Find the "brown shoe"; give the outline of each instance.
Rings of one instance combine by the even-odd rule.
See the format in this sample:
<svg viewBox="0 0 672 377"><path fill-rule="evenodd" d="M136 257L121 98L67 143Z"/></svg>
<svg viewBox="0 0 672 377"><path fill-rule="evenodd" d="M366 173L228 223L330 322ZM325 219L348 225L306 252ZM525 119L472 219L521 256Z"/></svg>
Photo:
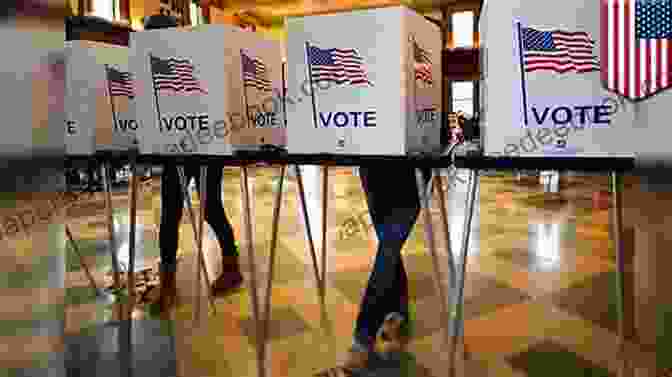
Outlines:
<svg viewBox="0 0 672 377"><path fill-rule="evenodd" d="M398 313L394 312L387 315L377 333L374 345L374 351L383 358L387 359L392 355L397 354L404 351L409 341L408 337L402 334L402 327L404 323L404 317Z"/></svg>
<svg viewBox="0 0 672 377"><path fill-rule="evenodd" d="M342 368L349 370L363 369L367 367L369 355L368 352L365 352L352 349L348 353L347 360L343 363Z"/></svg>
<svg viewBox="0 0 672 377"><path fill-rule="evenodd" d="M350 377L354 376L354 371L366 368L368 361L368 352L364 352L352 349L348 353L347 358L343 365L323 370L313 375L316 377Z"/></svg>
<svg viewBox="0 0 672 377"><path fill-rule="evenodd" d="M226 256L222 262L223 264L222 273L217 280L213 282L211 288L213 295L224 294L236 289L242 285L244 279L240 271L240 269L237 256Z"/></svg>
<svg viewBox="0 0 672 377"><path fill-rule="evenodd" d="M177 293L176 288L176 272L173 270L167 270L161 266L160 271L160 291L159 302L160 312L164 314L168 313L173 306L175 306Z"/></svg>

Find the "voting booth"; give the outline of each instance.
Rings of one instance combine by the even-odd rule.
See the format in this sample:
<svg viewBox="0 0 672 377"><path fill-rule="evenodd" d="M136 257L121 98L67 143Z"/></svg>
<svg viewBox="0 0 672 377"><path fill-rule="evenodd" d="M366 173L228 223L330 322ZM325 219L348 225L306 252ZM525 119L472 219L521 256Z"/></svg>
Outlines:
<svg viewBox="0 0 672 377"><path fill-rule="evenodd" d="M134 83L134 75L129 71L128 60L130 50L126 47L96 42L76 40L66 42L65 50L66 60L66 96L65 100L66 116L65 132L66 152L70 155L89 155L99 151L121 151L137 148L137 133L141 124L135 117L135 102L139 94Z"/></svg>
<svg viewBox="0 0 672 377"><path fill-rule="evenodd" d="M657 24L669 23L669 16L654 17L656 2L593 1L569 0L561 2L542 2L531 0L518 0L502 2L485 0L479 21L482 53L481 116L485 154L494 156L542 157L546 156L591 157L631 157L649 153L670 153L669 144L666 139L665 110L660 104L669 103L670 69L670 46L664 30L655 28ZM661 110L657 118L652 116L656 106Z"/></svg>
<svg viewBox="0 0 672 377"><path fill-rule="evenodd" d="M404 155L409 153L428 152L440 149L441 84L441 38L439 28L408 8L400 6L333 14L291 18L287 20L288 84L287 109L289 152L301 154L320 153L363 155Z"/></svg>
<svg viewBox="0 0 672 377"><path fill-rule="evenodd" d="M203 154L230 155L237 149L255 148L265 144L280 146L285 144L285 132L282 109L282 64L280 43L265 39L256 33L246 32L235 27L222 25L207 25L198 27L151 30L133 33L131 37L131 65L143 93L138 99L138 117L144 125L140 138L140 153L155 154Z"/></svg>

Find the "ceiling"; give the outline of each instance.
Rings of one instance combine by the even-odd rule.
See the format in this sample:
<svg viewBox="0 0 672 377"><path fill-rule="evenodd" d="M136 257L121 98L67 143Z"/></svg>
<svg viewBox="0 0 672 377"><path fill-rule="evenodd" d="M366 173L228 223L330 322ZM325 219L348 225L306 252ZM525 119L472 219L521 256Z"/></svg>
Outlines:
<svg viewBox="0 0 672 377"><path fill-rule="evenodd" d="M213 4L227 13L237 14L254 19L258 23L265 26L282 25L285 17L333 12L346 10L371 8L396 5L405 5L424 12L445 8L451 10L471 10L479 8L481 0L210 0Z"/></svg>

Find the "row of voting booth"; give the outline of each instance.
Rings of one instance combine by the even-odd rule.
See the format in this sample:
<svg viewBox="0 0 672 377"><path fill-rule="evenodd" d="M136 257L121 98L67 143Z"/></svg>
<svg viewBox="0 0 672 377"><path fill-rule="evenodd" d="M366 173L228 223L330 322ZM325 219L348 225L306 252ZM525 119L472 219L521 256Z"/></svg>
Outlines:
<svg viewBox="0 0 672 377"><path fill-rule="evenodd" d="M401 159L417 154L440 154L442 59L441 30L411 9L398 7L291 18L286 21L287 39L284 54L280 43L230 26L217 25L133 32L128 48L81 41L67 42L66 149L70 156L90 156L102 151L137 151L142 155L171 156L235 156L237 151L261 150L268 145L288 150L289 156L282 165L275 197L271 254L273 260L286 164L300 164L299 155L395 156ZM636 46L635 40L621 41L612 15L620 0L585 3L575 0L554 3L523 0L501 2L484 1L480 13L481 61L479 125L483 131L483 154L487 157L540 157L538 170L549 170L550 157L572 157L577 170L594 157L607 157L607 165L599 169L611 171L610 162L647 153L669 153L663 128L652 119L665 113L666 89L671 86L669 56L657 53L672 51L654 32L639 34L653 46L648 53L645 42L622 57L612 52L615 45ZM498 168L496 160L493 166L471 167L459 257L448 250L448 292L441 291L446 334L451 336L453 365L457 339L462 335L464 284L472 218L477 194L478 168ZM425 183L418 169L417 182L424 212L426 242L435 262L436 280L441 282L429 201L436 187L447 246L451 245L442 184ZM257 321L257 357L259 376L265 376L265 342L269 297L263 310L256 293L256 279L250 280L254 317ZM619 260L622 256L622 212L620 175L613 173L615 238ZM322 266L319 270L309 225L307 236L320 295L324 296L326 227L323 223ZM252 234L246 164L242 164L241 177L245 233L250 240ZM648 54L656 53L657 68L634 64L640 72L624 70L618 65ZM187 199L195 238L202 259L202 227L197 230L191 205ZM297 179L306 225L307 213L299 167ZM254 273L254 250L249 244L250 266ZM136 196L131 195L131 216L134 220ZM619 284L622 289L623 267L619 263ZM322 185L328 187L326 165ZM455 160L441 159L447 168ZM635 2L630 2L631 14L635 15ZM644 143L633 143L634 134ZM322 212L327 211L325 194Z"/></svg>
<svg viewBox="0 0 672 377"><path fill-rule="evenodd" d="M232 26L213 25L132 32L129 47L113 46L95 42L73 41L67 43L66 149L68 155L91 155L100 151L137 149L139 153L156 155L185 154L228 156L239 150L257 149L262 146L282 147L295 154L312 153L390 155L436 151L440 148L441 106L441 38L439 28L408 8L393 7L380 9L288 19L287 64L280 43Z"/></svg>

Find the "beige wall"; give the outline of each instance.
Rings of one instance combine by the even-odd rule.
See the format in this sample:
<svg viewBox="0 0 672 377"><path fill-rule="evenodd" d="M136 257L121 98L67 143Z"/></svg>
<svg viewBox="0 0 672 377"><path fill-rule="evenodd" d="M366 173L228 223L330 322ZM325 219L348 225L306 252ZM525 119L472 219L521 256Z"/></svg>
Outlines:
<svg viewBox="0 0 672 377"><path fill-rule="evenodd" d="M130 5L130 11L131 23L135 26L142 23L141 19L145 16L153 15L158 13L160 9L160 0L131 0Z"/></svg>

